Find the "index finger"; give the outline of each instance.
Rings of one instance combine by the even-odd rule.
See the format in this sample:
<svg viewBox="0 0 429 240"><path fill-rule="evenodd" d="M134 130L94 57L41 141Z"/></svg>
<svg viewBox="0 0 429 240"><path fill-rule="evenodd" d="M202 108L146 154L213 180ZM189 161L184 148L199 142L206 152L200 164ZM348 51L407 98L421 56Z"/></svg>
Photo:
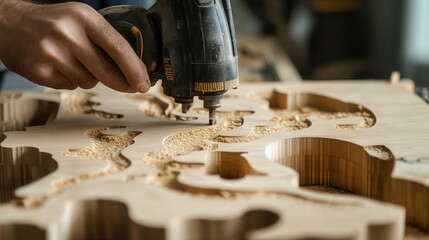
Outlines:
<svg viewBox="0 0 429 240"><path fill-rule="evenodd" d="M149 78L146 67L144 64L136 54L125 38L118 32L100 15L98 15L97 20L90 22L86 25L89 39L103 49L112 59L117 65L124 75L130 85L136 90L140 92L147 92L150 86Z"/></svg>

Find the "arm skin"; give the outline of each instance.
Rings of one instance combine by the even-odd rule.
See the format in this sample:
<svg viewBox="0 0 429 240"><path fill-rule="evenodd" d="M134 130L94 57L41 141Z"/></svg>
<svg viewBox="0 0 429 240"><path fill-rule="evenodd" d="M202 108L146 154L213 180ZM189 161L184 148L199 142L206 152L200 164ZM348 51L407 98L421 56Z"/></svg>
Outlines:
<svg viewBox="0 0 429 240"><path fill-rule="evenodd" d="M38 84L59 89L72 89L79 87L86 89L94 87L98 82L118 91L127 92L146 92L150 87L149 77L145 66L125 39L96 11L87 5L79 3L67 3L47 5L38 5L20 0L0 0L0 58L8 69L17 73ZM111 57L106 57L106 53Z"/></svg>

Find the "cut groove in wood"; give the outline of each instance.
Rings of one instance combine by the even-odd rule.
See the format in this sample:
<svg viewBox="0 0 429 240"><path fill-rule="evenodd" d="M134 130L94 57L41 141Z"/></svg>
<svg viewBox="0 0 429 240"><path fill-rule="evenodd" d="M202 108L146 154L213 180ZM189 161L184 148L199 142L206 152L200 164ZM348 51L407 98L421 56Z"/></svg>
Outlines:
<svg viewBox="0 0 429 240"><path fill-rule="evenodd" d="M340 188L328 186L316 185L301 185L300 188L303 189L318 192L335 194L352 195L354 195L354 193L350 192Z"/></svg>
<svg viewBox="0 0 429 240"><path fill-rule="evenodd" d="M364 147L345 141L333 139L321 138L292 138L282 140L271 144L266 148L267 157L271 160L280 164L291 167L298 172L301 186L312 185L328 186L342 189L346 191L366 197L378 200L395 203L404 206L407 211L407 223L429 231L429 188L419 183L393 178L391 176L395 162L395 159L391 151L386 146L372 146ZM403 193L413 193L411 199Z"/></svg>
<svg viewBox="0 0 429 240"><path fill-rule="evenodd" d="M2 132L9 131L19 131L24 130L25 127L31 126L44 125L49 122L54 120L58 112L59 107L58 103L49 101L33 99L21 99L9 98L0 103L0 114L1 130Z"/></svg>
<svg viewBox="0 0 429 240"><path fill-rule="evenodd" d="M47 239L47 235L45 230L41 229L36 226L28 224L16 224L10 223L12 224L4 225L0 225L0 239L24 239L41 240L45 240Z"/></svg>
<svg viewBox="0 0 429 240"><path fill-rule="evenodd" d="M89 114L93 114L100 118L108 120L116 120L124 117L122 114L110 113L103 111L94 109L95 105L96 106L102 105L98 102L94 102L90 99L96 95L86 91L73 91L75 92L64 93L63 92L61 96L62 100L62 105L65 110L70 113L80 115Z"/></svg>
<svg viewBox="0 0 429 240"><path fill-rule="evenodd" d="M241 155L244 153L222 152L210 152L205 155L206 168L206 174L211 175L218 175L224 179L239 179L244 177L248 175L262 176L266 174L255 171L250 165L246 159Z"/></svg>
<svg viewBox="0 0 429 240"><path fill-rule="evenodd" d="M282 93L274 89L268 101L270 109L274 111L278 115L294 116L303 119L314 116L324 119L337 119L356 116L358 117L362 117L364 121L359 124L341 124L336 126L336 130L352 130L373 127L376 123L376 117L370 110L361 105L352 103L348 103L332 98L316 94L306 93Z"/></svg>
<svg viewBox="0 0 429 240"><path fill-rule="evenodd" d="M167 102L162 100L168 98L165 95L165 98L161 98L155 95L147 94L143 99L143 103L139 105L139 109L148 116L163 119L173 120L180 121L190 121L197 120L197 117L187 116L176 115L173 111L178 111L178 107L180 107L180 105L176 103L171 99Z"/></svg>
<svg viewBox="0 0 429 240"><path fill-rule="evenodd" d="M95 172L57 179L52 182L53 189L51 193L38 196L30 196L22 198L19 203L20 204L26 207L34 207L44 203L49 198L59 193L76 184L119 172L127 168L131 165L131 161L122 155L122 150L134 143L134 138L142 132L136 131L129 131L125 133L117 135L112 135L101 133L109 129L122 128L124 127L105 127L88 130L85 134L89 139L92 144L82 149L71 149L65 152L63 155L80 159L93 160L99 160L106 161L110 164L105 168Z"/></svg>
<svg viewBox="0 0 429 240"><path fill-rule="evenodd" d="M241 216L233 219L219 220L211 220L199 218L200 219L191 219L184 221L173 221L169 230L168 228L168 238L180 240L197 239L213 240L224 239L248 239L248 233L254 230L268 227L275 224L279 219L279 215L273 212L264 210L252 210L245 213Z"/></svg>
<svg viewBox="0 0 429 240"><path fill-rule="evenodd" d="M56 120L44 126L27 128L23 131L7 132L1 146L12 148L30 146L52 155L59 165L59 169L41 180L19 188L15 194L20 197L48 197L36 208L23 208L12 203L0 204L0 226L27 225L43 229L46 237L55 239L108 237L111 232L117 231L129 238L145 236L134 233L139 229L160 230L162 236L156 235L155 239L179 236L190 237L192 233L187 226L196 226L192 230L199 236L211 226L219 231L217 236L243 236L236 219L250 211L267 211L279 216L277 223L247 232L242 238L257 239L380 239L403 240L406 214L409 222L421 222L424 226L428 199L425 195L429 185L428 136L429 109L415 96L390 84L372 81L353 82L311 82L287 84L270 83L258 84L242 84L238 90L229 91L235 98L224 98L219 113L225 115L216 126L207 126L207 111L200 109L202 103L198 100L190 112L200 118L192 122L180 123L156 119L138 111L140 100L132 99L128 95L97 88L92 90L108 111L124 113L124 118L117 124L145 133L135 138L137 142L121 152L133 164L116 173L91 179L89 175L104 170L109 164L109 160L97 157L77 160L78 155L93 156L82 133L106 125L106 121L97 117L73 115L61 109ZM298 186L299 174L291 168L268 160L266 150L281 155L268 147L271 143L294 138L336 139L358 146L362 165L356 164L354 181L364 176L378 183L377 193L363 189L360 196L385 197L377 201L354 195L335 195L305 190ZM262 94L267 90L276 89L289 97L308 94L326 96L328 100L317 97L304 97L328 105L346 106L357 102L350 108L327 109L314 103L295 103L289 108L269 107L270 96L249 100L249 93ZM326 175L314 173L327 181L332 175L326 173L343 167L336 157L329 166L327 161L317 161L308 153L302 160L316 164L302 168L324 168ZM235 157L225 171L217 158L205 159L202 150L208 149L207 158L212 154L247 152L242 158ZM25 92L17 101L38 97L60 102L60 94L47 95L43 93ZM51 184L70 178L79 178L57 195ZM290 121L289 127L302 126L299 131L279 130L274 127ZM329 148L320 151L320 158L329 158L331 154ZM298 155L315 146L300 143L301 149ZM63 156L65 149L83 147L68 152L77 156ZM353 148L339 143L337 147L343 152ZM346 125L346 131L339 131L334 127L339 124ZM116 229L106 230L111 222L115 222ZM389 201L407 206L407 213L404 208ZM69 231L83 231L72 236ZM327 103L330 98L340 102ZM107 133L102 130L94 135ZM371 122L364 119L374 117ZM118 130L112 130L119 137ZM115 216L120 220L109 219Z"/></svg>
<svg viewBox="0 0 429 240"><path fill-rule="evenodd" d="M218 117L225 120L223 123L213 126L183 131L172 134L164 139L163 142L164 149L159 152L151 152L144 155L144 160L147 164L160 170L164 170L173 163L173 157L187 154L196 151L211 151L216 150L219 146L214 142L232 143L253 141L272 134L283 131L295 131L309 126L308 121L300 121L299 119L293 118L282 119L278 124L271 126L260 126L253 128L250 134L246 136L238 136L230 137L218 135L222 132L228 130L232 130L241 126L244 122L244 116L252 114L254 113L251 111L218 111ZM195 112L205 112L206 110L200 109L196 109Z"/></svg>
<svg viewBox="0 0 429 240"><path fill-rule="evenodd" d="M332 200L324 200L308 197L298 193L294 192L267 191L261 190L248 191L242 190L232 190L217 188L203 188L189 185L180 181L180 172L168 171L160 172L152 176L145 176L144 182L161 188L165 188L186 194L190 194L194 196L201 196L225 199L251 199L257 197L265 197L275 199L279 201L298 201L316 205L321 205L340 208L365 207L355 202L341 202Z"/></svg>
<svg viewBox="0 0 429 240"><path fill-rule="evenodd" d="M15 190L20 187L32 183L58 169L58 163L53 159L51 154L40 152L37 148L29 147L5 148L0 146L0 204L8 202L15 198Z"/></svg>
<svg viewBox="0 0 429 240"><path fill-rule="evenodd" d="M66 222L71 224L67 226L68 231L60 233L66 235L66 237L58 236L58 238L73 239L156 239L165 239L165 229L145 226L136 223L131 219L130 219L127 206L123 203L109 200L88 200L76 202L71 204L68 209L70 213Z"/></svg>
<svg viewBox="0 0 429 240"><path fill-rule="evenodd" d="M273 123L273 125L256 126L251 129L250 133L244 136L230 136L220 135L216 136L213 140L214 142L225 143L241 143L255 141L264 137L269 136L276 133L290 131L296 131L307 128L311 126L311 122L309 120L300 118L293 116L281 116L268 119L269 122Z"/></svg>
<svg viewBox="0 0 429 240"><path fill-rule="evenodd" d="M175 112L181 112L181 105L175 102L173 98L164 94L159 81L156 85L151 88L149 93L144 94L139 94L129 95L128 97L133 100L138 101L142 101L138 108L149 117L171 120L182 121L193 121L199 119L196 117L176 114Z"/></svg>
<svg viewBox="0 0 429 240"><path fill-rule="evenodd" d="M353 130L372 127L376 122L376 117L371 111L357 104L347 103L331 98L314 94L285 94L274 90L268 100L270 109L277 115L267 120L275 125L253 127L248 135L244 136L227 136L219 135L212 141L226 143L237 143L254 141L266 136L279 132L286 131L291 131L303 129L311 126L311 122L307 119L314 116L323 119L338 119L357 116L362 117L364 121L359 124L341 124L336 126L336 130Z"/></svg>
<svg viewBox="0 0 429 240"><path fill-rule="evenodd" d="M237 128L243 124L243 116L253 113L248 111L238 111L224 112L220 111L217 113L218 117L225 120L222 124L206 127L187 130L174 133L166 137L163 141L164 150L157 152L152 152L144 154L144 159L145 163L159 170L166 170L173 162L173 157L187 154L192 152L205 150L207 151L216 150L218 147L216 143L211 142L218 136L220 132Z"/></svg>

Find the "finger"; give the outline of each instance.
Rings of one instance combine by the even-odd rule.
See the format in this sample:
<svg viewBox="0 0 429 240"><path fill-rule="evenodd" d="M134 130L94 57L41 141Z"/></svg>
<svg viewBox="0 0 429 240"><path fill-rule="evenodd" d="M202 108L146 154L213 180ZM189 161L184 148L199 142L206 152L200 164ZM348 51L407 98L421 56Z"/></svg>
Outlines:
<svg viewBox="0 0 429 240"><path fill-rule="evenodd" d="M150 85L146 67L138 57L132 48L128 43L105 19L100 16L99 20L93 24L86 24L89 39L98 45L110 56L120 69L124 75L128 83L138 91L145 92L149 89Z"/></svg>
<svg viewBox="0 0 429 240"><path fill-rule="evenodd" d="M37 83L47 87L55 88L56 89L67 89L72 90L78 87L77 86L77 85L71 81L65 76L60 72L56 71L54 72L53 72L48 76L41 78L36 81Z"/></svg>
<svg viewBox="0 0 429 240"><path fill-rule="evenodd" d="M135 92L136 90L132 88L121 71L114 62L107 57L88 39L82 39L79 45L73 46L71 50L73 54L89 71L96 79L108 87L118 91L125 92Z"/></svg>
<svg viewBox="0 0 429 240"><path fill-rule="evenodd" d="M68 55L63 55L63 59L56 61L56 68L65 76L72 82L78 86L84 89L89 89L94 87L98 82L94 76L76 59L72 56Z"/></svg>

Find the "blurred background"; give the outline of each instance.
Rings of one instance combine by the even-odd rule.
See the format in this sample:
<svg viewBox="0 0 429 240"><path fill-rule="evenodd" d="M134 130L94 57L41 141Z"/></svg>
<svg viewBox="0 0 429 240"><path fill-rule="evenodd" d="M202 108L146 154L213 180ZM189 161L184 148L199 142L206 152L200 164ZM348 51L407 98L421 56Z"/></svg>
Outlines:
<svg viewBox="0 0 429 240"><path fill-rule="evenodd" d="M388 79L392 71L400 71L403 77L413 79L418 87L429 87L429 14L429 1L424 0L265 0L232 0L239 48L240 74L241 80L258 81L280 81L351 79ZM28 82L11 73L7 73L2 87L11 88L35 87ZM106 1L89 1L85 2L96 8L104 7L105 4L137 4L149 7L154 1L131 0L125 1Z"/></svg>
<svg viewBox="0 0 429 240"><path fill-rule="evenodd" d="M412 78L419 86L429 86L429 39L429 1L422 0L268 0L233 0L234 10L238 32L257 37L264 36L273 36L278 40L303 79L387 79L392 71L397 70L405 77Z"/></svg>

